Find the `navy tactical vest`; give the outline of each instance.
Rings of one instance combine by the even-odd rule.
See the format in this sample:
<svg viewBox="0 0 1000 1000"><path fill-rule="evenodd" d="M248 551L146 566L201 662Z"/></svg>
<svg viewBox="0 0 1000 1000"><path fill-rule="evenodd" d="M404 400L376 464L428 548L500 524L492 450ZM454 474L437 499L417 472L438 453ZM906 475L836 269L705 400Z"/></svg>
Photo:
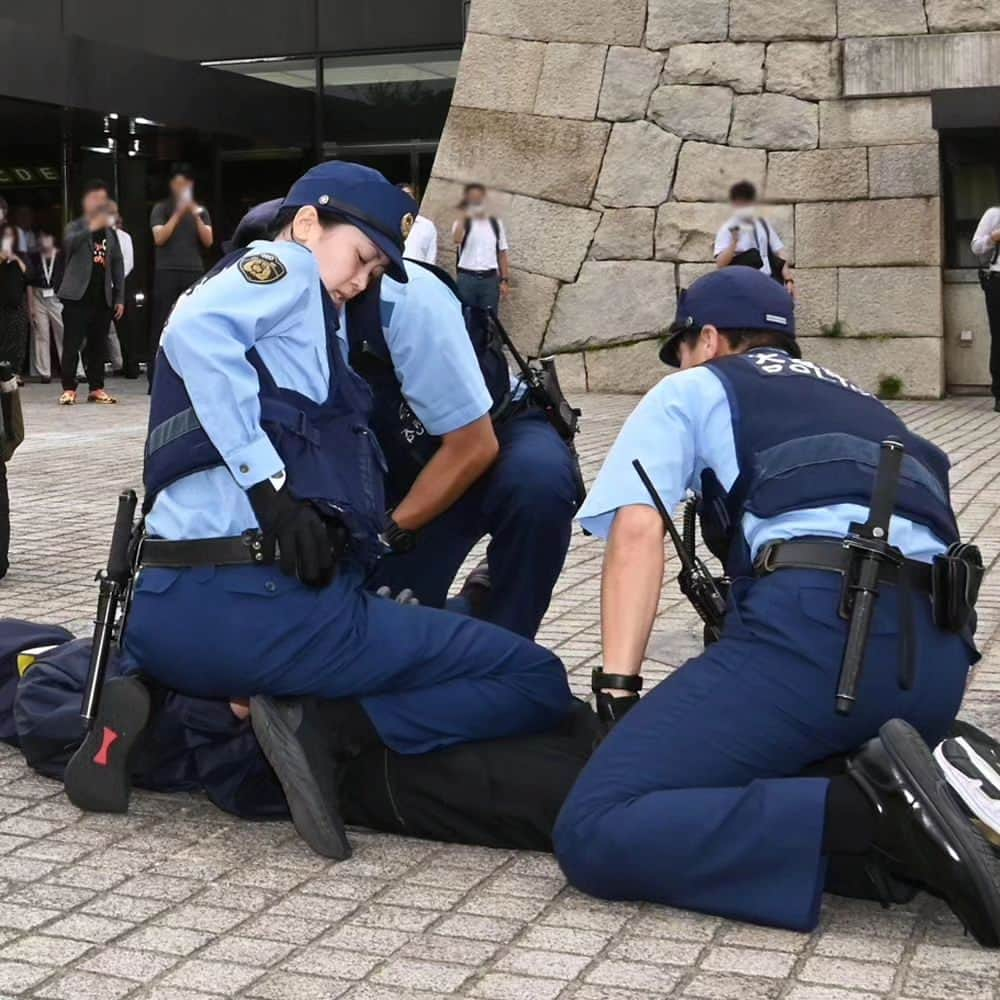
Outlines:
<svg viewBox="0 0 1000 1000"><path fill-rule="evenodd" d="M843 504L870 505L881 441L890 438L901 441L906 449L894 513L929 528L946 546L958 540L958 529L949 500L948 457L933 444L908 430L902 420L880 401L829 370L774 349L759 348L742 355L716 359L708 365L723 384L730 404L739 474L728 494L710 470L702 476L702 523L707 545L724 563L729 577L745 576L752 571L749 548L740 529L745 512L766 519L796 510Z"/></svg>
<svg viewBox="0 0 1000 1000"><path fill-rule="evenodd" d="M379 296L379 288L373 287L352 303L347 332L349 342L351 367L365 378L374 393L373 427L388 464L388 488L391 502L396 503L406 494L423 468L440 446L440 437L430 435L406 402L396 375L384 331L389 325L391 313ZM510 373L503 350L487 312L479 308L462 307L466 328L493 403L490 413L495 416L505 409L510 399ZM447 285L458 299L458 289L447 272L422 262L408 261L422 266Z"/></svg>
<svg viewBox="0 0 1000 1000"><path fill-rule="evenodd" d="M336 333L339 323L335 307L325 291L322 297L330 378L327 398L321 404L296 391L278 386L254 347L245 355L257 372L260 385L261 424L285 465L289 490L298 498L337 512L349 528L354 542L354 554L367 565L378 552L377 538L384 516L384 459L368 423L372 408L372 390L347 365ZM144 466L145 508L148 512L160 490L189 474L224 464L221 456L201 426L183 382L160 349L156 362ZM224 258L206 277L234 264L247 250L242 249Z"/></svg>

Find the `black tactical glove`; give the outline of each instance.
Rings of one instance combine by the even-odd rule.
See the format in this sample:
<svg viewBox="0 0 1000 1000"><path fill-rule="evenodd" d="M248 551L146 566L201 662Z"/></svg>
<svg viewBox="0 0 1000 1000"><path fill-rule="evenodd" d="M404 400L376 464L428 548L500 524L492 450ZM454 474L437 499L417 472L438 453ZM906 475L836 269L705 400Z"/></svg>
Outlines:
<svg viewBox="0 0 1000 1000"><path fill-rule="evenodd" d="M270 479L252 486L247 492L248 498L264 534L273 537L277 543L279 567L284 574L296 577L307 586L324 587L331 582L335 569L335 555L327 524L312 504L294 499L286 485L277 490Z"/></svg>

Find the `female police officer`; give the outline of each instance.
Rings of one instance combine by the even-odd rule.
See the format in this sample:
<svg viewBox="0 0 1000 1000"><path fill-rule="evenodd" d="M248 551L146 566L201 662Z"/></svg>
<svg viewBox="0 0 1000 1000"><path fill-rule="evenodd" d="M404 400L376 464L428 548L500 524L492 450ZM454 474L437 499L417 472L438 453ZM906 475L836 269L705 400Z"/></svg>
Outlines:
<svg viewBox="0 0 1000 1000"><path fill-rule="evenodd" d="M417 206L374 170L342 162L314 167L292 187L278 216L279 237L233 253L178 302L167 324L153 388L145 470L147 535L125 645L144 672L168 687L200 696L321 696L326 699L361 699L327 704L252 699L252 718L263 747L282 780L297 827L315 849L335 858L349 855L328 762L312 767L310 733L320 727L341 729L344 752L377 738L399 753L420 753L461 742L542 730L560 722L572 703L559 659L532 643L482 622L370 596L361 584L382 549L379 534L384 525L381 456L367 425L371 402L370 389L349 367L336 313L384 271L403 282L402 245Z"/></svg>
<svg viewBox="0 0 1000 1000"><path fill-rule="evenodd" d="M701 278L685 293L664 359L685 369L652 389L625 424L579 516L585 528L608 539L602 589L603 671L594 684L630 698L653 623L663 571L663 524L631 462L640 459L667 504L677 503L689 488L702 492L707 534L729 541L724 565L734 584L721 638L632 707L594 754L562 809L554 834L556 854L571 883L599 897L648 900L796 930L815 928L823 886L845 859L870 872L886 902L915 883L943 897L982 945L1000 945L1000 879L989 848L951 797L927 746L943 738L957 713L973 651L963 637L934 624L927 587L930 561L957 539L943 452L908 431L893 411L846 380L798 357L791 296L767 277L747 268L730 268ZM848 525L866 520L881 440L901 440L906 455L890 535L906 559L883 581L855 709L847 716L836 714L834 695L848 628L838 613ZM847 772L831 778L801 776L811 764L848 753ZM904 677L900 641L909 603L916 673Z"/></svg>

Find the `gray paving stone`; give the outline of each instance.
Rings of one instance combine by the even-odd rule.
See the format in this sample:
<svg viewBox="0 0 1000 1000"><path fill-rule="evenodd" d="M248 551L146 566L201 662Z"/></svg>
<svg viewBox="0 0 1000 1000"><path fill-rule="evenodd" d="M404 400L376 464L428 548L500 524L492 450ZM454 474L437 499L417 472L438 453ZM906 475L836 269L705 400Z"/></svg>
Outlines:
<svg viewBox="0 0 1000 1000"><path fill-rule="evenodd" d="M167 955L186 956L205 945L212 937L208 932L179 928L155 926L148 926L140 929L122 938L118 943L123 947L145 951L160 952Z"/></svg>
<svg viewBox="0 0 1000 1000"><path fill-rule="evenodd" d="M176 965L179 959L173 956L149 952L138 951L122 947L111 947L103 950L79 964L80 969L104 976L112 976L142 982L147 982Z"/></svg>
<svg viewBox="0 0 1000 1000"><path fill-rule="evenodd" d="M586 956L550 951L541 951L515 947L511 949L495 963L495 968L500 971L539 977L547 977L566 980L572 980L589 965L590 959Z"/></svg>
<svg viewBox="0 0 1000 1000"><path fill-rule="evenodd" d="M18 961L51 966L63 966L71 963L91 950L94 946L89 942L75 941L71 939L47 936L42 934L29 934L0 948L0 961Z"/></svg>
<svg viewBox="0 0 1000 1000"><path fill-rule="evenodd" d="M82 972L70 972L55 979L36 990L33 996L47 1000L101 1000L120 1000L135 991L136 982Z"/></svg>
<svg viewBox="0 0 1000 1000"><path fill-rule="evenodd" d="M20 995L49 976L53 972L53 968L40 966L21 962L0 960L0 991L14 995Z"/></svg>
<svg viewBox="0 0 1000 1000"><path fill-rule="evenodd" d="M371 976L372 983L416 990L434 990L448 992L454 992L473 975L472 970L466 967L406 958L391 958Z"/></svg>
<svg viewBox="0 0 1000 1000"><path fill-rule="evenodd" d="M498 972L491 972L482 977L469 991L469 995L487 1000L555 1000L564 989L565 983L557 980L532 978Z"/></svg>
<svg viewBox="0 0 1000 1000"><path fill-rule="evenodd" d="M266 1000L332 1000L343 995L351 986L351 982L339 982L335 980L279 971L275 971L248 987L243 996Z"/></svg>
<svg viewBox="0 0 1000 1000"><path fill-rule="evenodd" d="M163 980L165 985L194 989L204 992L230 996L245 988L262 976L262 969L229 963L203 961L196 959L186 959Z"/></svg>

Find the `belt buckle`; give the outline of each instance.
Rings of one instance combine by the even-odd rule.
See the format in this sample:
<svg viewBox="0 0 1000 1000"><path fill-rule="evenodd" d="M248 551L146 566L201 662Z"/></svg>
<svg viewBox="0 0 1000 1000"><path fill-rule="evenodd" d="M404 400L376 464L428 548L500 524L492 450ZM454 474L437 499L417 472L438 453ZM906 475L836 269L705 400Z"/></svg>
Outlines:
<svg viewBox="0 0 1000 1000"><path fill-rule="evenodd" d="M773 563L773 557L776 553L780 543L776 543L772 542L767 544L757 562L759 575L769 574L775 571L775 567Z"/></svg>

